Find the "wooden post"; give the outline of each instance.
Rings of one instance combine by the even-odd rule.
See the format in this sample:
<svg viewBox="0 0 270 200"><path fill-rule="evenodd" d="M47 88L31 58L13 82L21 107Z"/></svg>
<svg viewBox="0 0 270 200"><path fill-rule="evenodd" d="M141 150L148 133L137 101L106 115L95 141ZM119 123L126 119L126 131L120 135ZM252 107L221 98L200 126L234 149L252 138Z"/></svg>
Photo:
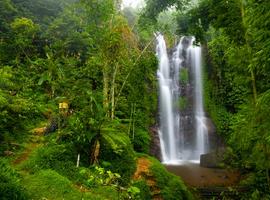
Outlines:
<svg viewBox="0 0 270 200"><path fill-rule="evenodd" d="M80 159L80 154L78 154L77 159L77 163L76 167L78 168L79 167Z"/></svg>

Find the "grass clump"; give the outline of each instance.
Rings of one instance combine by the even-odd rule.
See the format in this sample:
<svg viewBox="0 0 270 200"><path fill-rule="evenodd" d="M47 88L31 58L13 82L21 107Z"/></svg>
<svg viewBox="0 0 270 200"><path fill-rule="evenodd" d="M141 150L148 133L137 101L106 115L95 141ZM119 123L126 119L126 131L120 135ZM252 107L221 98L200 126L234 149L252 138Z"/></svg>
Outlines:
<svg viewBox="0 0 270 200"><path fill-rule="evenodd" d="M32 198L35 199L45 198L50 199L71 199L68 197L73 197L73 199L78 198L80 198L80 194L73 189L72 186L71 182L66 178L62 176L55 171L49 169L45 170L42 170L37 173L34 175L25 176L24 183Z"/></svg>
<svg viewBox="0 0 270 200"><path fill-rule="evenodd" d="M81 199L94 200L113 199L117 199L117 192L111 188L107 187L97 188L93 191L87 190L88 189L83 189L79 186L75 187L69 179L61 175L55 171L48 169L46 170L42 170L34 175L30 175L26 176L25 175L24 184L30 195L31 199L38 200L42 198L60 200L65 199L72 200Z"/></svg>

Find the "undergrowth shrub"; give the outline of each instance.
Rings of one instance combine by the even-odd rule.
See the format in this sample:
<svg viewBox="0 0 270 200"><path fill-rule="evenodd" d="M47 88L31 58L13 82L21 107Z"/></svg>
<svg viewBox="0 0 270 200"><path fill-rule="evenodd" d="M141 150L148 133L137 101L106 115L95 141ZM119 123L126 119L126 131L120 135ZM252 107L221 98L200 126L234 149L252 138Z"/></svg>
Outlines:
<svg viewBox="0 0 270 200"><path fill-rule="evenodd" d="M107 171L103 168L96 166L90 169L86 168L80 168L80 174L83 178L84 179L83 182L86 186L91 188L101 186L118 186L118 181L121 177L119 174L111 172L112 171Z"/></svg>
<svg viewBox="0 0 270 200"><path fill-rule="evenodd" d="M130 141L128 137L128 136L123 133L120 133L116 134L114 133L101 139L101 146L100 159L101 161L105 161L110 163L110 165L106 166L106 170L110 170L121 175L121 179L120 183L124 185L128 184L130 180L130 178L133 174L136 168L135 155Z"/></svg>
<svg viewBox="0 0 270 200"><path fill-rule="evenodd" d="M132 141L134 146L134 150L138 152L145 153L149 153L150 148L150 144L151 138L148 132L142 129L137 129L139 130L136 130L133 141Z"/></svg>
<svg viewBox="0 0 270 200"><path fill-rule="evenodd" d="M242 199L248 199L257 200L266 199L270 199L269 185L268 184L266 175L264 171L258 171L255 173L250 173L245 179L240 182L240 185L250 188L250 189L247 193L243 194L241 194Z"/></svg>
<svg viewBox="0 0 270 200"><path fill-rule="evenodd" d="M0 199L3 200L24 200L28 199L28 195L25 191L20 181L20 179L18 175L8 164L5 160L1 159L0 160Z"/></svg>
<svg viewBox="0 0 270 200"><path fill-rule="evenodd" d="M76 154L72 151L72 147L69 145L52 145L50 146L44 146L37 149L33 152L29 159L23 166L23 167L33 173L40 171L38 170L47 169L52 169L56 171L62 175L69 177L71 179L76 179L77 175L76 164L75 166L76 160Z"/></svg>
<svg viewBox="0 0 270 200"><path fill-rule="evenodd" d="M138 195L138 199L149 200L151 200L151 193L150 188L147 184L145 180L137 180L139 181L135 181L133 184L133 186L137 187L138 189L139 187L140 193Z"/></svg>

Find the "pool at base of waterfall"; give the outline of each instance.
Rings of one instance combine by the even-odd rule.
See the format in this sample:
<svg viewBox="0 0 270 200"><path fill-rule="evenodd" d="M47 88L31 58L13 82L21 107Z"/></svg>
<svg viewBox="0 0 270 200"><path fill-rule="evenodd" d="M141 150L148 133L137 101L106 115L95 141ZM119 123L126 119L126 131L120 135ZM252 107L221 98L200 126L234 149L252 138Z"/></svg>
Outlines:
<svg viewBox="0 0 270 200"><path fill-rule="evenodd" d="M178 176L183 180L186 185L193 187L197 187L224 186L232 186L238 183L239 183L241 177L239 172L235 170L222 169L218 168L209 168L201 167L198 161L178 161L178 162L177 166L175 163L164 164L168 171Z"/></svg>

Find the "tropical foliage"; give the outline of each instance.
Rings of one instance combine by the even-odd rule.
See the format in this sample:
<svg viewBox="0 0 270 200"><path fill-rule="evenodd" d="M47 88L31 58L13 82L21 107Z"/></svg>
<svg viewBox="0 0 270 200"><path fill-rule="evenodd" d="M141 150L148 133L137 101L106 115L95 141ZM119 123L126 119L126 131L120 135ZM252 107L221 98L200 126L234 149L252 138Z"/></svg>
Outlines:
<svg viewBox="0 0 270 200"><path fill-rule="evenodd" d="M0 148L0 154L4 157L10 156L10 160L1 162L1 179L0 196L6 199L39 199L43 198L56 199L120 199L138 199L139 188L132 184L132 177L136 168L136 156L135 151L149 153L150 143L150 137L149 128L155 124L155 117L157 108L156 79L155 74L157 63L155 56L152 50L152 43L141 41L136 35L136 27L133 31L126 18L119 9L119 1L107 0L94 1L90 0L44 0L29 0L25 1L9 0L0 1ZM20 177L13 169L24 174Z"/></svg>
<svg viewBox="0 0 270 200"><path fill-rule="evenodd" d="M230 160L232 164L242 169L267 178L261 179L252 179L253 183L260 185L254 194L254 199L258 199L269 198L269 146L268 139L270 135L267 127L269 127L269 119L267 119L269 94L269 75L268 71L269 63L269 26L269 13L265 11L270 7L269 2L248 0L226 1L204 0L199 2L198 6L192 8L184 15L179 15L179 30L185 31L186 34L191 34L196 35L198 40L206 47L208 56L206 65L207 77L205 88L208 95L206 99L206 105L217 126L219 133L223 135L233 152L231 156L235 158ZM192 25L181 30L184 19Z"/></svg>
<svg viewBox="0 0 270 200"><path fill-rule="evenodd" d="M145 180L132 182L132 177L136 169L137 152L149 154L151 139L148 129L156 123L157 100L156 71L157 63L154 52L154 33L160 31L164 33L170 48L181 35L194 35L197 42L204 46L205 64L205 78L204 82L205 108L215 123L218 132L224 139L228 147L226 161L229 166L239 168L247 178L243 183L253 188L250 195L254 199L269 199L270 176L269 172L270 141L269 122L270 84L269 64L270 46L270 2L250 0L147 0L145 8L140 12L132 8L120 9L120 1L106 0L1 0L0 5L0 175L0 196L4 199L36 199L45 198L68 199L74 197L89 199L130 199L151 198L151 192ZM164 199L174 199L176 194L181 199L192 198L180 180L166 172L157 161L153 161L152 170ZM187 72L181 70L180 79L184 84L189 78ZM187 99L180 99L178 107L182 110L188 104Z"/></svg>

